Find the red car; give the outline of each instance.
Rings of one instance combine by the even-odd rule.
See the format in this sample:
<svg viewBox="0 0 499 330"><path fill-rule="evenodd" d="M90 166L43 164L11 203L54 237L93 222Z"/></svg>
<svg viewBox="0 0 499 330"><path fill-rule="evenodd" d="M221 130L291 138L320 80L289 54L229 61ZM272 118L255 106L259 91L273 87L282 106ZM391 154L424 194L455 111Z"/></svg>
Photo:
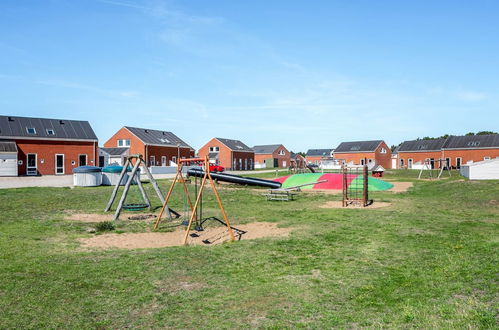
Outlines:
<svg viewBox="0 0 499 330"><path fill-rule="evenodd" d="M210 163L209 170L211 172L215 172L213 173L222 172L224 171L224 167L217 165L211 165Z"/></svg>

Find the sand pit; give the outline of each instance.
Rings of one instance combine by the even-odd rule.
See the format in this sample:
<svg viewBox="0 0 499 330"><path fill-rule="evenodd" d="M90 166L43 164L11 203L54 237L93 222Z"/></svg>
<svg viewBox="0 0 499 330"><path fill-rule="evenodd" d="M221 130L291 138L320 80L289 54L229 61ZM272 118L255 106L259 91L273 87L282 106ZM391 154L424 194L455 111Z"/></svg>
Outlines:
<svg viewBox="0 0 499 330"><path fill-rule="evenodd" d="M96 235L90 238L81 239L82 246L86 248L117 248L128 249L151 248L159 248L183 245L183 239L185 231L183 228L172 232L161 233L157 232L139 233L111 234ZM290 228L278 228L276 223L271 223L255 222L255 223L233 226L239 230L233 230L237 240L246 240L267 237L284 237L288 236L291 230ZM198 237L188 237L188 245L202 245L206 246L215 245L230 241L230 237L226 227L218 227L208 228L201 232L191 231L191 234L195 233ZM203 240L208 240L210 244L203 243Z"/></svg>
<svg viewBox="0 0 499 330"><path fill-rule="evenodd" d="M70 214L66 215L64 219L67 220L78 221L92 223L96 223L106 221L113 221L114 213L115 212L107 214L83 213L78 213ZM150 213L136 213L132 214L121 214L120 217L121 220L149 220L155 217L155 215Z"/></svg>
<svg viewBox="0 0 499 330"><path fill-rule="evenodd" d="M375 209L380 208L387 207L392 205L392 203L386 202L377 202L375 201L374 203L366 207L362 207L358 205L350 205L344 208L345 209ZM342 203L342 201L329 201L319 207L321 208L343 208Z"/></svg>
<svg viewBox="0 0 499 330"><path fill-rule="evenodd" d="M403 192L409 191L407 190L413 186L413 183L411 182L403 182L391 181L389 182L395 186L387 191L398 193Z"/></svg>

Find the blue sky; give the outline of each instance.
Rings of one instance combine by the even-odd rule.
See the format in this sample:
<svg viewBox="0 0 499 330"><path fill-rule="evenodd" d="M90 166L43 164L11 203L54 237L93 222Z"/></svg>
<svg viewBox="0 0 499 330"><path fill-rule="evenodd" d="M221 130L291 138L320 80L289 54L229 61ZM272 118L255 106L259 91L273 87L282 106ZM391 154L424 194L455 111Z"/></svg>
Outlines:
<svg viewBox="0 0 499 330"><path fill-rule="evenodd" d="M0 114L89 120L103 144L116 130L125 125L172 131L197 149L214 136L239 139L249 145L282 143L294 151L333 147L343 140L383 139L390 145L418 137L499 129L499 1L229 1L91 0L2 0L0 6Z"/></svg>

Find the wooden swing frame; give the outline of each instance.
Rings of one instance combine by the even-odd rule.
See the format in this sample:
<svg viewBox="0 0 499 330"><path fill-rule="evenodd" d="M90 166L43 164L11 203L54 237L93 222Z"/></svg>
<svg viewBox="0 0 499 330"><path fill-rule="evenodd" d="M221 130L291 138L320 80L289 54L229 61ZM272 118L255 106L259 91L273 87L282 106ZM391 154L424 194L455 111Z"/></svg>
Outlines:
<svg viewBox="0 0 499 330"><path fill-rule="evenodd" d="M124 165L119 177L118 181L115 186L110 199L104 211L108 213L117 195L119 188L124 177L127 172L129 166L133 166L132 170L125 185L124 190L119 201L113 220L118 220L125 201L134 178L136 178L138 186L145 204L151 209L151 203L142 184L138 173L140 165L142 165L158 197L165 206L166 204L164 197L156 181L150 172L141 154L134 154L127 157ZM168 218L172 218L169 207L167 210ZM135 164L133 164L133 160L135 160Z"/></svg>
<svg viewBox="0 0 499 330"><path fill-rule="evenodd" d="M207 181L209 181L214 193L225 223L227 227L231 240L234 241L235 237L227 216L226 212L223 206L213 178L211 176L209 169L209 158L207 156L203 158L196 158L178 159L176 175L164 201L162 208L155 222L154 229L157 230L161 221L164 211L168 209L167 204L172 194L174 188L177 182L182 182L184 193L187 197L191 213L182 244L186 245L189 234L199 206L202 198L203 191ZM202 162L204 170L204 175L202 178L200 187L197 194L195 203L193 205L189 195L186 183L182 173L183 168L186 163L190 163L192 162L197 163Z"/></svg>

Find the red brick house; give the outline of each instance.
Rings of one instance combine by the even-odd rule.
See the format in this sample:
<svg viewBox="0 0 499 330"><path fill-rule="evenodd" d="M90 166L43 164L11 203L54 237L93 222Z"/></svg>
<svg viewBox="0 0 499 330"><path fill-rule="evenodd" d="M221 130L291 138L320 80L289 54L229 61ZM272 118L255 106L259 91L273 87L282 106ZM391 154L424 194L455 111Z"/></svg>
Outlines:
<svg viewBox="0 0 499 330"><path fill-rule="evenodd" d="M372 141L342 142L334 151L334 159L343 160L347 163L352 163L355 165L363 165L366 159L368 164L373 162L377 165L381 165L383 168L387 169L391 168L391 150L383 140L376 140Z"/></svg>
<svg viewBox="0 0 499 330"><path fill-rule="evenodd" d="M253 150L241 141L237 140L221 138L214 138L199 149L198 153L199 157L209 156L210 162L214 164L221 165L227 169L238 170L250 170L254 169L255 158L255 154Z"/></svg>
<svg viewBox="0 0 499 330"><path fill-rule="evenodd" d="M401 169L405 168L409 169L414 168L418 168L422 167L414 165L422 165L427 159L428 165L432 168L438 168L439 166L438 161L441 157L442 152L441 151L447 139L436 139L434 140L416 140L403 142L397 149L398 155L397 168Z"/></svg>
<svg viewBox="0 0 499 330"><path fill-rule="evenodd" d="M413 164L424 163L426 159L432 168L439 168L440 166L438 159L443 159L443 164L447 164L449 167L458 169L464 164L491 159L499 157L499 134L491 134L487 135L450 136L446 139L424 140L416 140L403 142L398 149L398 168L413 168Z"/></svg>
<svg viewBox="0 0 499 330"><path fill-rule="evenodd" d="M305 158L308 164L314 164L319 165L323 159L332 159L333 155L334 149L308 149Z"/></svg>
<svg viewBox="0 0 499 330"><path fill-rule="evenodd" d="M176 163L178 157L185 158L193 157L195 153L194 149L174 134L172 132L124 126L119 130L104 144L104 148L129 148L128 154L141 154L144 158L149 166L170 166L170 162Z"/></svg>
<svg viewBox="0 0 499 330"><path fill-rule="evenodd" d="M259 145L252 148L255 153L255 168L285 168L290 166L290 152L281 144L277 144L273 145Z"/></svg>
<svg viewBox="0 0 499 330"><path fill-rule="evenodd" d="M300 154L298 154L291 152L290 155L290 164L292 164L294 163L296 167L301 168L305 167L307 164L306 158Z"/></svg>
<svg viewBox="0 0 499 330"><path fill-rule="evenodd" d="M89 123L85 121L8 116L0 116L0 176L32 175L54 175L71 174L73 168L83 165L96 165L98 149L98 139Z"/></svg>

